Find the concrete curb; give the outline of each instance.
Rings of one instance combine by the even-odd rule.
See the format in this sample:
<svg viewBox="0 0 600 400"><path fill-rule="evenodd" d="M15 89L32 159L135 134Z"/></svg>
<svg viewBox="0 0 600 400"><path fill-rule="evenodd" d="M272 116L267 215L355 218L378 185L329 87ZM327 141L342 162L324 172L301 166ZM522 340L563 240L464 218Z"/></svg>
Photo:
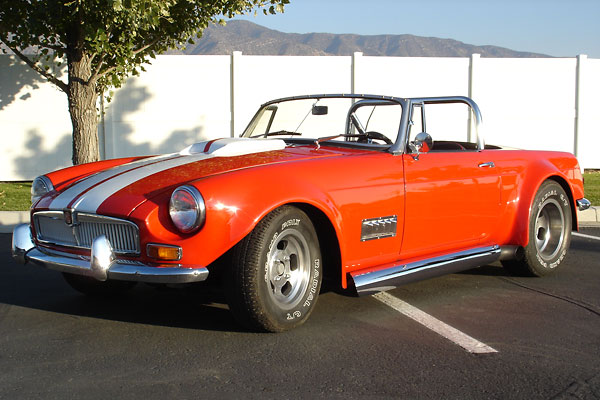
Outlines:
<svg viewBox="0 0 600 400"><path fill-rule="evenodd" d="M0 233L12 233L13 228L17 225L23 223L29 223L30 219L29 211L0 211Z"/></svg>
<svg viewBox="0 0 600 400"><path fill-rule="evenodd" d="M0 214L0 233L12 233L13 228L20 223L29 223L29 211L2 211ZM578 211L578 219L581 226L600 226L600 207L596 206L595 207L591 207L587 210L583 211Z"/></svg>
<svg viewBox="0 0 600 400"><path fill-rule="evenodd" d="M578 221L581 226L600 226L600 207L594 206L584 211L578 211Z"/></svg>

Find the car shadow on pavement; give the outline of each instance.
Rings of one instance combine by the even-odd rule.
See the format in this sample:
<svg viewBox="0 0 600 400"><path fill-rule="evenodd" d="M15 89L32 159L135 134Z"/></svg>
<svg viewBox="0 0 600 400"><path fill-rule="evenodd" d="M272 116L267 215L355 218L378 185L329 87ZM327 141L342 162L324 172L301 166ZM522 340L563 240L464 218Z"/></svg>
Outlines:
<svg viewBox="0 0 600 400"><path fill-rule="evenodd" d="M595 243L595 241L589 239L583 238L582 239L582 240L573 241L572 239L570 246L570 251L577 250L575 251L592 252L600 252L600 245L590 245L590 243Z"/></svg>
<svg viewBox="0 0 600 400"><path fill-rule="evenodd" d="M173 289L163 290L150 287L136 287L128 293L108 298L89 297L78 293L66 285L53 281L41 293L34 288L40 283L31 280L29 284L22 284L13 286L20 294L6 292L0 293L0 303L80 317L85 317L148 325L199 330L239 332L245 331L236 323L226 306L208 299L204 294L193 294L184 289L179 290ZM50 282L44 279L45 284Z"/></svg>
<svg viewBox="0 0 600 400"><path fill-rule="evenodd" d="M499 276L508 277L512 275L509 272L501 266L499 262L488 265L486 265L467 270L457 273L463 275L488 276Z"/></svg>
<svg viewBox="0 0 600 400"><path fill-rule="evenodd" d="M103 298L94 298L83 295L70 288L59 273L30 265L22 266L13 261L3 250L0 256L0 303L15 306L64 314L80 317L86 317L140 324L189 329L214 331L245 332L243 328L236 322L221 298L211 290L203 290L198 287L178 288L156 287L140 284L125 294Z"/></svg>

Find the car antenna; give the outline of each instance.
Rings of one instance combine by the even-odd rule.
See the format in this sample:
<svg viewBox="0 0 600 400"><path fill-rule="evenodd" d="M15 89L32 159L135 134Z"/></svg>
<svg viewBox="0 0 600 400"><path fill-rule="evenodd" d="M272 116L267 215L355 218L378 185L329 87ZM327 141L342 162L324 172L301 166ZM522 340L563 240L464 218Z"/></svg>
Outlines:
<svg viewBox="0 0 600 400"><path fill-rule="evenodd" d="M312 105L308 112L297 127L294 131L296 134L297 132L308 116L312 111L313 109L320 100L321 99L317 99Z"/></svg>

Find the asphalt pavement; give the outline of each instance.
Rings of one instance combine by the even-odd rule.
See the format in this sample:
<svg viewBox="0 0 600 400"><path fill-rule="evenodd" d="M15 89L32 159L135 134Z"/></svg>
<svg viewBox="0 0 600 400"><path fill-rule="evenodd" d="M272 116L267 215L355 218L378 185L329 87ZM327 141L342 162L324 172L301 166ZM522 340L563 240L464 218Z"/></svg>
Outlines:
<svg viewBox="0 0 600 400"><path fill-rule="evenodd" d="M355 298L332 292L323 293L309 322L298 329L280 334L248 333L239 328L219 298L199 291L138 286L125 297L91 301L68 287L59 273L31 266L20 266L10 258L10 234L0 235L0 399L133 398L317 398L500 399L600 399L600 240L574 235L565 264L554 274L544 278L511 277L497 264L404 286L387 293L498 351L476 355L373 297ZM600 227L581 229L583 234L600 238Z"/></svg>

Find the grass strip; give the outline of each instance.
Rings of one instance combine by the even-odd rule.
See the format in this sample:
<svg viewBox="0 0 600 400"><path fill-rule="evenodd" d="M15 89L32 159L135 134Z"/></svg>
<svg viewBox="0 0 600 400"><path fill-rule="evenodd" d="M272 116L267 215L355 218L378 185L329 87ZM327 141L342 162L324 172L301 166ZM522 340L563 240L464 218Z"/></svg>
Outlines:
<svg viewBox="0 0 600 400"><path fill-rule="evenodd" d="M0 211L25 211L29 209L31 205L30 196L31 182L0 182Z"/></svg>
<svg viewBox="0 0 600 400"><path fill-rule="evenodd" d="M31 182L0 182L0 211L26 211L31 207L30 196ZM595 206L600 206L600 170L587 170L584 174L584 187L585 197Z"/></svg>

